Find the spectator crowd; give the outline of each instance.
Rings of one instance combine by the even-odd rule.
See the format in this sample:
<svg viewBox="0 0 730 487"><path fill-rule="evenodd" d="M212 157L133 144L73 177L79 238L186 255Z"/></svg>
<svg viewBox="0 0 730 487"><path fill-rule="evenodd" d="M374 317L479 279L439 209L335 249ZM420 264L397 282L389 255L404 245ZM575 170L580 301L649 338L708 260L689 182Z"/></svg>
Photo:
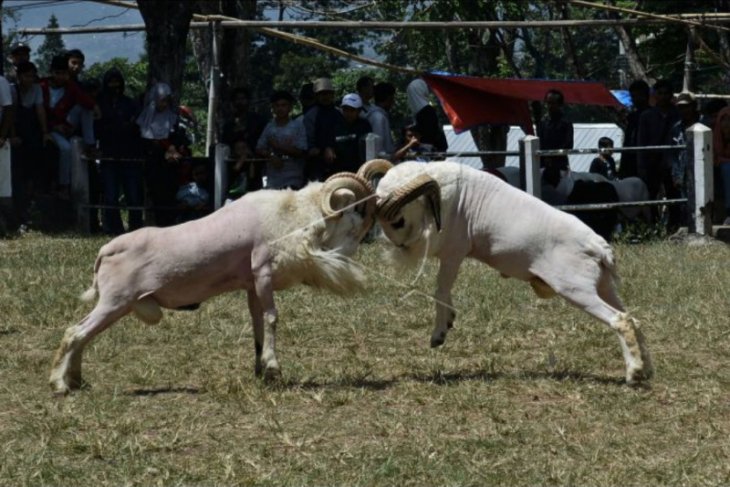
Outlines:
<svg viewBox="0 0 730 487"><path fill-rule="evenodd" d="M127 93L123 73L112 67L99 80L83 76L85 54L76 48L52 59L48 75L41 78L30 58L30 47L18 42L10 48L11 73L0 79L0 146L10 144L12 156L12 189L15 220L29 227L35 202L44 196L69 201L72 170L72 141L75 136L83 148L89 177L91 230L116 235L144 226L143 209L149 207L147 222L164 227L212 212L212 166L191 156L191 130L196 118L188 108L179 105L169 85L155 82L138 98ZM352 87L337 86L325 76L303 84L297 96L286 90L274 90L268 98L270 118L252 109L251 93L244 86L230 89L219 139L230 147L228 199L261 189L299 189L310 181L322 180L340 171L356 171L365 161L367 140L378 139L379 157L396 162L407 159L429 162L435 153L447 152L448 144L426 82L418 77L408 84L405 94L410 122L399 128L392 125L397 90L393 84L363 76ZM624 147L685 144L685 129L699 121L713 128L717 187L720 195L725 194L725 224L730 224L730 110L723 101L714 100L704 105L701 113L693 96L685 92L675 99L671 83L661 79L651 87L643 81L634 81L629 90L633 106L624 121ZM645 182L651 199L685 197L692 198L693 174L685 151L658 151L624 152L619 163L613 159L614 140L604 136L589 170L610 180L637 176ZM533 106L534 121L542 149L573 149L573 126L564 113L564 95L553 88L544 95L544 117L541 105ZM568 155L542 157L543 181L554 186L569 167ZM687 207L670 206L664 222L670 230L690 222ZM127 207L126 228L119 209Z"/></svg>

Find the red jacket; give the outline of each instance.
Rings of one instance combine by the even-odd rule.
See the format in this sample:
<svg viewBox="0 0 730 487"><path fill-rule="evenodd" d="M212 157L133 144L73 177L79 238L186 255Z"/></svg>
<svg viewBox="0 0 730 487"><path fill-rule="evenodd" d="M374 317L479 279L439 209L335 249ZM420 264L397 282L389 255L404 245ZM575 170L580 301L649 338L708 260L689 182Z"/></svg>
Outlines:
<svg viewBox="0 0 730 487"><path fill-rule="evenodd" d="M46 78L39 80L43 95L44 105L48 118L48 125L51 129L56 126L61 125L69 125L66 119L73 106L78 104L87 109L93 109L96 103L94 99L84 92L75 81L69 80L65 87L65 91L62 97L52 109L50 106L50 78Z"/></svg>

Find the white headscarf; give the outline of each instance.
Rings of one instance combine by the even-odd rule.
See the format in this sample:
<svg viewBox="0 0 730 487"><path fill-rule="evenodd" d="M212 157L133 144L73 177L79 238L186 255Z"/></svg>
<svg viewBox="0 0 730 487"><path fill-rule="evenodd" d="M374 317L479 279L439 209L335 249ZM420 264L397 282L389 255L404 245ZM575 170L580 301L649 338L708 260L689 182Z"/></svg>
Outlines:
<svg viewBox="0 0 730 487"><path fill-rule="evenodd" d="M159 140L166 139L174 128L177 120L177 116L170 105L164 112L158 112L156 108L157 102L162 99L172 95L172 91L169 85L161 82L153 85L145 97L146 106L138 117L136 122L139 125L142 138L153 140Z"/></svg>
<svg viewBox="0 0 730 487"><path fill-rule="evenodd" d="M407 86L407 102L413 116L415 117L420 110L429 104L428 98L429 92L428 86L424 80L420 78L416 78Z"/></svg>

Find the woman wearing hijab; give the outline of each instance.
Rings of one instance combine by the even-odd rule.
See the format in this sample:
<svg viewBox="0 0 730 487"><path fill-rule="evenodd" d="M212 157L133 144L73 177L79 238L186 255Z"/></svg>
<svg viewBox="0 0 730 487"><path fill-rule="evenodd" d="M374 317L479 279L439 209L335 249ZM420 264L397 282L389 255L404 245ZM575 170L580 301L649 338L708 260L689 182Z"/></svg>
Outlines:
<svg viewBox="0 0 730 487"><path fill-rule="evenodd" d="M154 208L155 224L160 227L175 224L176 216L174 209L176 202L176 194L180 181L180 163L182 158L189 155L188 141L184 131L179 127L177 111L173 109L171 88L165 83L155 83L145 96L145 106L137 120L146 156L148 187Z"/></svg>
<svg viewBox="0 0 730 487"><path fill-rule="evenodd" d="M414 119L416 131L421 134L420 143L431 145L435 151L441 152L445 152L448 148L446 137L439 122L435 108L429 102L429 90L425 81L421 78L417 78L410 83L407 88L407 99L408 105Z"/></svg>
<svg viewBox="0 0 730 487"><path fill-rule="evenodd" d="M725 211L725 216L724 225L730 225L730 107L725 107L718 113L713 131L713 145L715 154L714 161L715 165L718 166L720 178L718 183L722 189Z"/></svg>

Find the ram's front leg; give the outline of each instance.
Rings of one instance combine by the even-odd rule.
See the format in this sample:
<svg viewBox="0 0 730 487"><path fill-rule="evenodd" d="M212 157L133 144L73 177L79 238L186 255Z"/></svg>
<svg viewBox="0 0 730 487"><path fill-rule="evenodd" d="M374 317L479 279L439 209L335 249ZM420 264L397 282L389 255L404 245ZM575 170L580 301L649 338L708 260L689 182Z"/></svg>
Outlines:
<svg viewBox="0 0 730 487"><path fill-rule="evenodd" d="M454 261L441 259L437 280L437 287L435 295L436 305L436 312L435 325L431 339L431 347L438 347L444 343L448 330L452 328L456 315L455 311L452 304L451 294L451 290L458 274L460 261Z"/></svg>
<svg viewBox="0 0 730 487"><path fill-rule="evenodd" d="M260 361L258 361L263 369L264 379L269 380L278 378L281 374L280 369L275 352L275 338L278 315L275 307L271 271L269 264L263 266L255 271L255 290L263 315L263 340Z"/></svg>
<svg viewBox="0 0 730 487"><path fill-rule="evenodd" d="M254 333L255 357L255 365L254 369L256 377L260 377L263 373L262 358L264 335L264 324L263 311L259 300L254 289L247 292L249 310L252 320L252 325Z"/></svg>

